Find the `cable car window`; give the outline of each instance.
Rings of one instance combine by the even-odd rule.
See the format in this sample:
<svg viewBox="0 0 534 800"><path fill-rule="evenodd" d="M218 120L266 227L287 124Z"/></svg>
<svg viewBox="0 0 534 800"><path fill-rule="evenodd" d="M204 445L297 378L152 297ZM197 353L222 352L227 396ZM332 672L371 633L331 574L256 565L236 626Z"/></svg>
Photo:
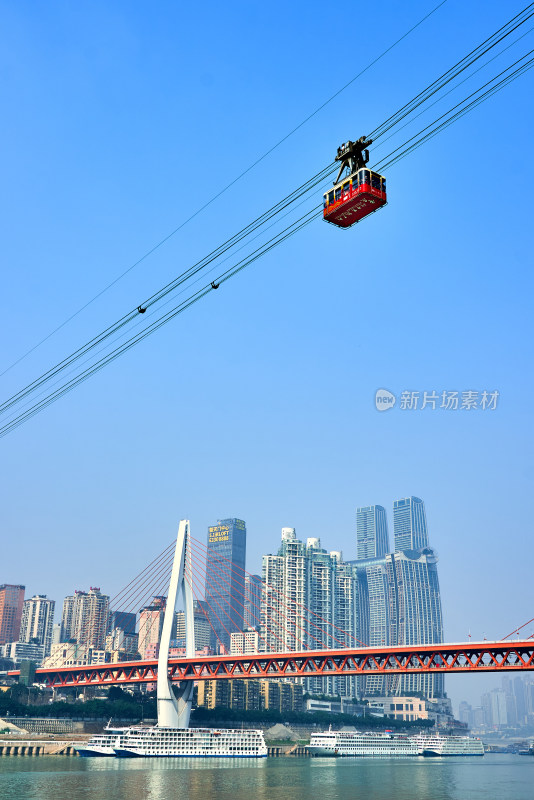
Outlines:
<svg viewBox="0 0 534 800"><path fill-rule="evenodd" d="M330 204L334 202L334 191L331 191L328 195L328 203Z"/></svg>
<svg viewBox="0 0 534 800"><path fill-rule="evenodd" d="M324 198L323 207L326 208L327 206L327 196L325 193Z"/></svg>
<svg viewBox="0 0 534 800"><path fill-rule="evenodd" d="M371 173L371 182L372 188L379 190L380 190L380 177L379 175L375 173Z"/></svg>
<svg viewBox="0 0 534 800"><path fill-rule="evenodd" d="M337 187L335 190L335 197L336 201L340 199L341 195L341 187Z"/></svg>
<svg viewBox="0 0 534 800"><path fill-rule="evenodd" d="M367 170L364 170L360 171L360 183L370 184L370 172Z"/></svg>
<svg viewBox="0 0 534 800"><path fill-rule="evenodd" d="M382 177L382 191L385 192L386 192L386 179Z"/></svg>
<svg viewBox="0 0 534 800"><path fill-rule="evenodd" d="M359 183L359 178L358 174L354 174L352 178L352 183L353 189L356 189L358 187Z"/></svg>
<svg viewBox="0 0 534 800"><path fill-rule="evenodd" d="M342 188L343 192L343 193L347 193L349 190L350 185L348 181L347 183L344 184Z"/></svg>

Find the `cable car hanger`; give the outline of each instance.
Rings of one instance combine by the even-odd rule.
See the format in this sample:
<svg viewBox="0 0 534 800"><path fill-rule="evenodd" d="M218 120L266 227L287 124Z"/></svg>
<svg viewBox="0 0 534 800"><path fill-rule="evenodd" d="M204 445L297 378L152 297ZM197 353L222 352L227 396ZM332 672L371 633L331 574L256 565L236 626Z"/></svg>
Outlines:
<svg viewBox="0 0 534 800"><path fill-rule="evenodd" d="M362 136L358 140L354 142L350 140L338 147L335 161L342 162L337 176L334 182L334 185L338 183L345 168L349 169L349 175L366 166L369 160L369 150L367 149L373 142L372 138L366 141L366 136Z"/></svg>

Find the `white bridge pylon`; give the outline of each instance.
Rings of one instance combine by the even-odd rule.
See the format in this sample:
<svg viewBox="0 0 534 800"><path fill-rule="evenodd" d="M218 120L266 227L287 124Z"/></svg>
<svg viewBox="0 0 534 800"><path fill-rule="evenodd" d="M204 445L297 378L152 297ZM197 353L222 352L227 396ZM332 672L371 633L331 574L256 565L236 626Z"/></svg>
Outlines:
<svg viewBox="0 0 534 800"><path fill-rule="evenodd" d="M190 716L194 685L194 681L182 681L174 686L168 676L169 649L178 596L181 589L185 615L185 658L195 658L193 598L191 583L191 566L190 527L189 520L180 520L175 552L159 649L157 685L157 697L158 727L171 728L188 728Z"/></svg>

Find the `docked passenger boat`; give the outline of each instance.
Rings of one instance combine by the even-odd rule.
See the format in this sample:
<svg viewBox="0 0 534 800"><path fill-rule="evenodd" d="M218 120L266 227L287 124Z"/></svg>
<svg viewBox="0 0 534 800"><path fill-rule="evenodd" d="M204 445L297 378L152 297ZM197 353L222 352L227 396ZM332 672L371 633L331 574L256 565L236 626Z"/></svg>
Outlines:
<svg viewBox="0 0 534 800"><path fill-rule="evenodd" d="M362 732L334 731L330 730L324 732L312 734L310 742L307 748L312 756L339 757L358 757L377 758L410 757L421 755L417 744L412 737L390 732Z"/></svg>
<svg viewBox="0 0 534 800"><path fill-rule="evenodd" d="M432 735L426 735L422 734L414 737L422 755L428 757L463 756L484 756L484 751L483 742L478 738L466 736L442 736L438 734Z"/></svg>
<svg viewBox="0 0 534 800"><path fill-rule="evenodd" d="M84 743L75 744L74 746L79 756L86 757L115 757L115 747L119 746L127 734L130 729L124 728L112 727L108 724L101 734L96 734Z"/></svg>
<svg viewBox="0 0 534 800"><path fill-rule="evenodd" d="M262 731L245 729L163 728L156 726L151 728L141 727L132 727L114 750L116 756L123 758L148 757L258 758L267 757L267 749Z"/></svg>

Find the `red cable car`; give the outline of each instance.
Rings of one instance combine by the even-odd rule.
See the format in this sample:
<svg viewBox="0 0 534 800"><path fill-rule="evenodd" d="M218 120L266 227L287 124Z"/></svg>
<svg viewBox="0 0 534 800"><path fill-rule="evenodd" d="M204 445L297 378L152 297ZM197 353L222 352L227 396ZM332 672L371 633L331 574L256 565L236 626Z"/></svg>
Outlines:
<svg viewBox="0 0 534 800"><path fill-rule="evenodd" d="M364 136L355 142L349 141L338 148L336 160L341 162L340 169L332 190L324 194L324 207L323 216L326 221L342 228L347 228L358 222L366 216L376 211L387 203L386 186L386 179L381 175L366 168L369 157L368 145L372 144L372 140L366 141ZM341 177L345 171L345 177Z"/></svg>

